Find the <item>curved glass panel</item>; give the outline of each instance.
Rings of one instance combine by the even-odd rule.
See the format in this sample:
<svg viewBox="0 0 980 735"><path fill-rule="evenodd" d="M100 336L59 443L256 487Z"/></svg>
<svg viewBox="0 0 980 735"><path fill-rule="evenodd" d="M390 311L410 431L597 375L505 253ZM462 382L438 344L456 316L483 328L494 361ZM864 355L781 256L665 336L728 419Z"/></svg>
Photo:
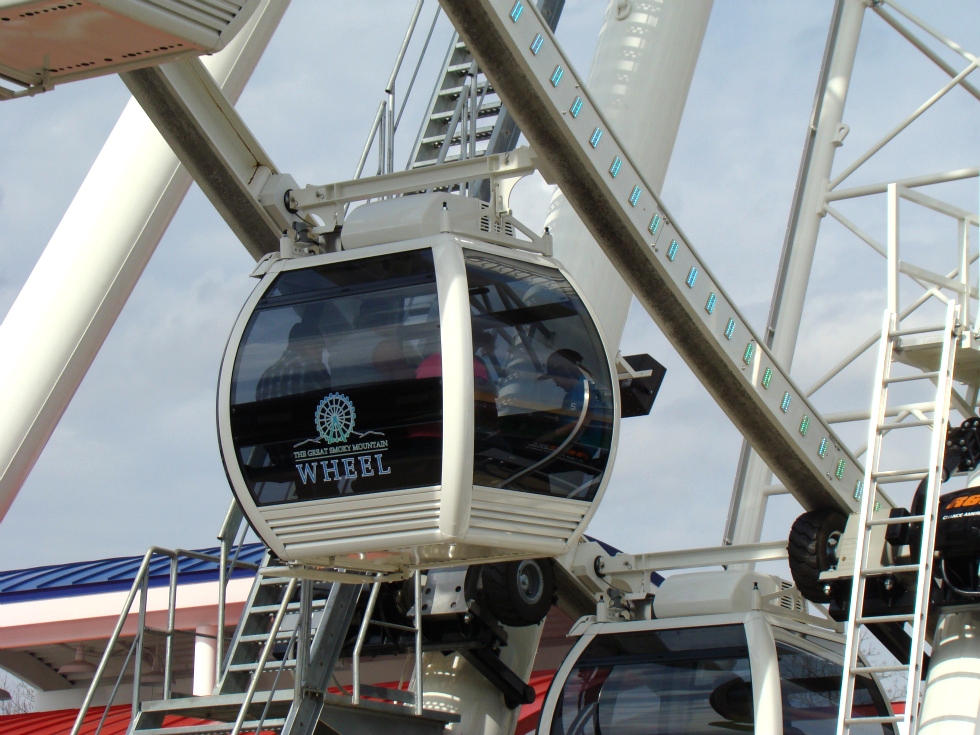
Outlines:
<svg viewBox="0 0 980 735"><path fill-rule="evenodd" d="M841 664L777 641L777 653L780 675L784 733L796 735L835 735L837 726L843 668ZM873 681L869 677L859 676L856 681L852 717L887 716L891 714ZM894 729L890 723L877 723L857 722L851 724L851 732L857 735L892 735Z"/></svg>
<svg viewBox="0 0 980 735"><path fill-rule="evenodd" d="M591 501L598 490L607 463L612 440L613 418L612 381L599 335L579 296L558 270L468 250L465 254L473 330L476 426L474 468L474 484Z"/></svg>
<svg viewBox="0 0 980 735"><path fill-rule="evenodd" d="M431 251L421 250L282 272L257 304L244 331L232 374L230 423L232 438L248 489L259 505L370 493L439 484L441 472L442 398L440 333L435 273Z"/></svg>
<svg viewBox="0 0 980 735"><path fill-rule="evenodd" d="M551 735L702 735L712 733L753 732L753 698L747 644L743 625L730 625L705 628L667 630L597 636L584 651L564 684L551 727Z"/></svg>

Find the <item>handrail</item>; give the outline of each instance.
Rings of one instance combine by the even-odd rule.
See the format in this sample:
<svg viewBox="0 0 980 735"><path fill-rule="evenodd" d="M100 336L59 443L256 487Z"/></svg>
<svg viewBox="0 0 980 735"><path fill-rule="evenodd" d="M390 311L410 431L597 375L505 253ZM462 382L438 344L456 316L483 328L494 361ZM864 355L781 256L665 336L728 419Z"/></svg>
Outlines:
<svg viewBox="0 0 980 735"><path fill-rule="evenodd" d="M127 655L113 688L109 704L114 700L122 678L135 650L138 654L134 663L134 693L133 697L134 717L138 712L141 663L144 635L147 630L145 622L149 584L149 570L154 557L161 556L171 559L171 567L168 598L168 629L162 632L168 640L165 668L164 696L169 699L170 693L169 680L172 667L172 650L171 641L175 631L176 588L179 574L178 559L185 557L220 563L222 557L183 549L172 550L154 546L145 553L121 612L79 711L70 735L78 735L107 669L109 661L130 615L138 593L140 597L138 628L135 639ZM258 569L258 565L235 560L232 565L237 568ZM219 615L222 611L224 599L223 592L227 579L219 586ZM95 731L95 735L99 734L105 719L104 715Z"/></svg>

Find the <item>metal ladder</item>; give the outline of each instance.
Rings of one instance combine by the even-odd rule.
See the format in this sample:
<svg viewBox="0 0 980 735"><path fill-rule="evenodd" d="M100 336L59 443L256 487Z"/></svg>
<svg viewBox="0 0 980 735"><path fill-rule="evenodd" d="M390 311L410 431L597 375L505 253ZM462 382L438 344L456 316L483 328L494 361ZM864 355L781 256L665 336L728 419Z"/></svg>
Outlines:
<svg viewBox="0 0 980 735"><path fill-rule="evenodd" d="M959 305L953 300L949 300L944 325L923 328L897 329L897 314L890 309L885 312L876 376L876 389L872 403L868 447L870 459L866 467L859 515L855 563L846 631L846 642L837 733L849 735L852 726L867 723L904 723L908 735L916 733L923 664L926 627L932 576L936 521L940 486L943 480L943 459L949 415L953 373L958 335ZM855 686L859 676L903 671L908 675L905 714L886 717L853 717ZM862 624L909 624L912 629L908 664L864 666L858 660ZM866 585L869 578L898 573L916 573L917 579L913 612L903 614L865 615L863 610ZM921 538L918 562L901 565L882 565L881 560L869 559L870 537L874 529L883 526L921 523ZM929 465L924 468L880 470L884 438L897 429L931 426ZM937 385L932 419L903 422L886 422L890 385L930 379ZM893 357L902 337L939 332L943 336L939 370L912 375L892 376ZM927 479L924 510L921 515L887 518L874 516L881 508L876 498L880 484L913 481Z"/></svg>

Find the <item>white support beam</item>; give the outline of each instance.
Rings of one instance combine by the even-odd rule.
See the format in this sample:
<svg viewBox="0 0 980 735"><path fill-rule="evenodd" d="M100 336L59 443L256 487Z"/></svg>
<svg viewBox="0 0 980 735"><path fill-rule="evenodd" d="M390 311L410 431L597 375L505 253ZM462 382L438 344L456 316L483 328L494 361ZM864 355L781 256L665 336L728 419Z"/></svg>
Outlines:
<svg viewBox="0 0 980 735"><path fill-rule="evenodd" d="M136 103L130 102L0 327L0 403L5 407L0 416L0 521L4 517L113 325L189 187L192 179ZM278 0L266 0L243 30L225 50L207 60L227 99L237 99L289 3Z"/></svg>
<svg viewBox="0 0 980 735"><path fill-rule="evenodd" d="M134 97L216 209L255 259L279 249L279 236L290 224L280 214L273 216L263 208L258 198L264 183L278 171L200 60L192 58L163 65L127 72L120 75Z"/></svg>
<svg viewBox="0 0 980 735"><path fill-rule="evenodd" d="M717 402L805 508L857 509L854 492L864 470L821 418L746 322L629 158L626 149L595 106L582 80L568 63L547 26L529 3L512 0L442 0L442 5L541 158L549 161L556 181L596 239L636 295Z"/></svg>

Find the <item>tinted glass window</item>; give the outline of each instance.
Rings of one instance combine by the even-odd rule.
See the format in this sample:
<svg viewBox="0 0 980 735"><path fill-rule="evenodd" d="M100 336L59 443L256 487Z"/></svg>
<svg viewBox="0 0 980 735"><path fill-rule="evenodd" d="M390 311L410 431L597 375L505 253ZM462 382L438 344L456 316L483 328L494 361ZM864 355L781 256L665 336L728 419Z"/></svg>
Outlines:
<svg viewBox="0 0 980 735"><path fill-rule="evenodd" d="M780 674L784 733L798 735L834 735L837 725L842 675L842 665L783 643L776 643ZM853 716L885 716L889 714L885 705L872 680L866 677L859 677L855 691ZM853 723L850 731L856 735L891 735L894 731L890 724L872 723Z"/></svg>
<svg viewBox="0 0 980 735"><path fill-rule="evenodd" d="M439 319L432 251L422 250L282 272L257 305L245 329L232 375L231 432L248 488L259 505L434 485L440 482L442 402Z"/></svg>
<svg viewBox="0 0 980 735"><path fill-rule="evenodd" d="M752 731L753 702L747 646L743 626L738 625L599 636L586 649L564 685L550 735L685 735Z"/></svg>
<svg viewBox="0 0 980 735"><path fill-rule="evenodd" d="M611 378L599 335L580 298L558 270L466 250L465 256L473 327L476 432L475 441L474 484L586 500L594 498L607 464L612 437L613 399Z"/></svg>

